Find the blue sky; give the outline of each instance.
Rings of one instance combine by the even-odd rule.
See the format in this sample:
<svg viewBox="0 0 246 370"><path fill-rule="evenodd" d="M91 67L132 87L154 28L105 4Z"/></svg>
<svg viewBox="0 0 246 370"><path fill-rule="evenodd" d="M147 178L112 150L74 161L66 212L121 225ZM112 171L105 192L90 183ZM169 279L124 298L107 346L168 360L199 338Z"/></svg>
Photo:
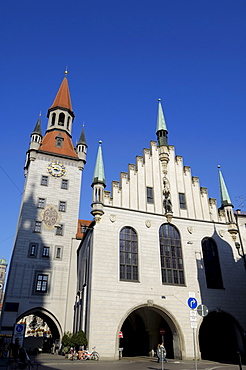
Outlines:
<svg viewBox="0 0 246 370"><path fill-rule="evenodd" d="M135 157L142 154L142 149L149 146L149 142L156 139L155 133L158 97L162 99L169 136L169 144L174 145L177 155L183 156L184 165L190 166L193 176L200 177L200 185L208 188L209 196L219 199L217 165L220 164L234 206L246 211L245 139L246 135L245 119L246 83L246 0L113 0L94 0L48 1L10 0L1 4L0 24L1 34L0 44L1 56L1 134L0 185L1 197L0 220L1 227L0 240L0 257L10 260L24 183L23 167L31 133L41 110L43 134L47 125L46 114L52 103L63 77L63 72L68 64L68 76L73 108L76 116L73 126L73 141L78 140L83 122L89 148L83 179L80 218L91 219L90 213L91 185L96 156L98 141L102 139L107 189L111 190L111 180L119 180L121 171L127 171L128 163L135 163Z"/></svg>

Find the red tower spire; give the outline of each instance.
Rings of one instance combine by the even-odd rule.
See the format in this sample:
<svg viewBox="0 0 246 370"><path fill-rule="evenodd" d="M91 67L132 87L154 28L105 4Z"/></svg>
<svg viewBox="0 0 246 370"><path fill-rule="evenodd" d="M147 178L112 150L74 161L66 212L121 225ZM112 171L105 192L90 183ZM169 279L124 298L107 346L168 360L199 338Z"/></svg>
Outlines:
<svg viewBox="0 0 246 370"><path fill-rule="evenodd" d="M53 103L51 107L49 108L51 109L59 107L63 108L68 109L72 112L72 105L71 101L69 88L68 83L66 76L65 76L61 84Z"/></svg>

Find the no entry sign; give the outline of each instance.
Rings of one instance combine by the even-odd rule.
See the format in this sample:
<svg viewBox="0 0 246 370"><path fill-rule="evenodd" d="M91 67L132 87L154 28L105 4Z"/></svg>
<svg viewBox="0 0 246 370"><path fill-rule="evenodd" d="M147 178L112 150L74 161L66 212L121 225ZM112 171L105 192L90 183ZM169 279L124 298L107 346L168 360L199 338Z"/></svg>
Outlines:
<svg viewBox="0 0 246 370"><path fill-rule="evenodd" d="M160 329L160 334L163 335L165 334L165 329L161 328L163 329Z"/></svg>

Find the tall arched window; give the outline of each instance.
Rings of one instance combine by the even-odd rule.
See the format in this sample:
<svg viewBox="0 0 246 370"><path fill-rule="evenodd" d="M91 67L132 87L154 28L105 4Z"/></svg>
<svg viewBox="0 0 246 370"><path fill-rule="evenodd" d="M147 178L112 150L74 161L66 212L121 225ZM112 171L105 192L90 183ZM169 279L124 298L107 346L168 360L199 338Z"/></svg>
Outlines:
<svg viewBox="0 0 246 370"><path fill-rule="evenodd" d="M124 227L120 232L120 280L134 281L138 281L138 243L136 231L131 227Z"/></svg>
<svg viewBox="0 0 246 370"><path fill-rule="evenodd" d="M64 113L60 113L59 116L58 121L58 125L64 126L65 116L65 114Z"/></svg>
<svg viewBox="0 0 246 370"><path fill-rule="evenodd" d="M212 238L207 237L202 240L202 247L204 264L207 286L207 288L219 289L223 289L223 284L220 265L218 251L217 246L215 242Z"/></svg>
<svg viewBox="0 0 246 370"><path fill-rule="evenodd" d="M162 283L165 284L184 285L184 270L182 252L180 236L179 231L173 226L169 224L162 224L159 230L160 256L161 261Z"/></svg>
<svg viewBox="0 0 246 370"><path fill-rule="evenodd" d="M54 126L55 124L56 114L54 113L53 112L51 122L51 126Z"/></svg>

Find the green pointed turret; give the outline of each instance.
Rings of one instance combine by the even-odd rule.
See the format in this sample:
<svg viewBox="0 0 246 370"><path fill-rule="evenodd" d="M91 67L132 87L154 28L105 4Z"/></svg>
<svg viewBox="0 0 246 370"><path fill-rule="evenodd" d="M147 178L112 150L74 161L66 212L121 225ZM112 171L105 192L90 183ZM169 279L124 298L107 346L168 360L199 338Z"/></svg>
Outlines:
<svg viewBox="0 0 246 370"><path fill-rule="evenodd" d="M97 156L93 179L92 186L97 183L102 183L104 186L105 187L106 185L104 169L104 166L102 152L102 145L101 147L102 141L99 141L99 144Z"/></svg>
<svg viewBox="0 0 246 370"><path fill-rule="evenodd" d="M232 204L227 188L222 174L220 168L220 166L218 166L219 181L220 191L221 205L222 207L227 206L232 206Z"/></svg>
<svg viewBox="0 0 246 370"><path fill-rule="evenodd" d="M161 99L158 99L158 110L157 121L156 132L158 144L158 146L163 146L163 145L167 146L168 145L167 136L168 133L166 124L162 107L161 103Z"/></svg>

